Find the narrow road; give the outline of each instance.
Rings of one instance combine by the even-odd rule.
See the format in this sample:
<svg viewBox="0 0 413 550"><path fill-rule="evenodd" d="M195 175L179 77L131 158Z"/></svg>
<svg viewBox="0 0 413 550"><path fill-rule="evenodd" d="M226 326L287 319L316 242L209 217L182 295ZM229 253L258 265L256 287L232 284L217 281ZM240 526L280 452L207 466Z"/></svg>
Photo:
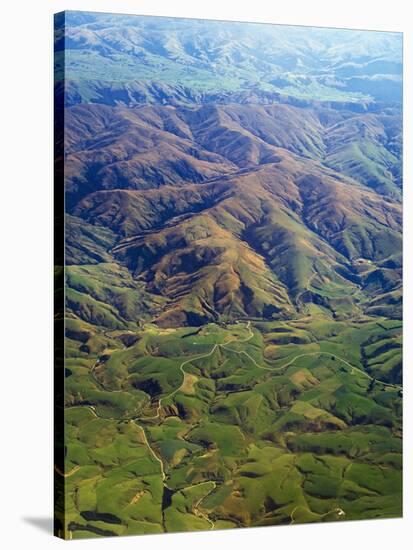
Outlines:
<svg viewBox="0 0 413 550"><path fill-rule="evenodd" d="M180 364L179 369L182 374L182 381L180 385L171 392L159 399L155 415L150 417L137 417L136 415L126 418L108 418L102 417L96 412L96 408L92 405L76 405L68 408L89 408L94 416L102 420L115 421L123 421L128 420L134 423L137 428L141 431L144 443L153 457L159 464L162 478L162 482L165 488L172 490L166 483L166 475L162 459L158 456L149 443L144 427L136 422L140 421L153 420L159 418L161 413L163 401L171 397L180 391L184 385L186 372L184 369L185 365L204 358L210 357L220 347L230 352L244 355L258 368L269 371L281 371L289 367L299 359L304 357L322 355L333 357L350 368L352 373L355 371L371 380L374 378L367 373L346 360L332 353L320 351L300 354L291 359L284 364L278 367L270 367L259 364L249 353L243 350L241 351L226 347L235 342L242 343L246 343L254 337L254 333L251 327L251 321L249 320L245 327L249 332L248 336L241 340L234 336L226 342L219 344L214 344L209 352L186 359ZM207 514L199 509L204 499L216 488L216 482L212 481L213 485L210 491L201 497L193 507L193 511L195 515L202 518L210 524L210 528L214 529L215 525L213 521L209 518ZM81 467L77 465L65 474L55 467L58 472L65 477L72 475ZM374 379L376 383L385 386L401 389L401 385L387 383ZM94 370L99 363L98 359L91 368L93 378L102 388L102 385L96 379L94 375ZM182 489L188 489L202 484L211 483L211 479L197 484L185 487ZM110 390L105 387L105 391L118 392L124 390ZM290 515L292 516L295 511L295 508Z"/></svg>
<svg viewBox="0 0 413 550"><path fill-rule="evenodd" d="M128 420L134 424L142 433L144 443L155 460L159 463L163 484L167 489L172 490L166 483L166 475L162 459L158 456L149 443L144 427L137 423L137 420L151 420L159 418L161 412L163 400L171 397L175 394L180 391L185 381L185 373L184 366L194 361L211 356L219 347L224 347L238 340L236 336L221 344L214 344L209 352L184 360L179 367L183 377L181 384L177 388L167 395L159 399L156 414L150 417L144 417L112 418L102 417L96 412L96 408L92 405L79 405L66 408L83 408L88 407L92 414L96 417L102 420L115 421L123 421ZM202 512L199 508L202 502L216 487L216 483L213 481L213 486L209 492L200 499L193 508L195 515L203 518L209 523L212 529L216 526L209 518L206 513ZM105 387L98 381L94 375L94 371L99 362L98 358L91 368L91 374L94 381L106 391L116 393L124 390L111 390ZM250 340L254 335L250 327L252 321L248 321L246 327L250 334L245 338L239 341L239 343L244 343ZM81 467L79 466L72 469L67 475L71 475ZM206 483L210 483L212 481L206 481L199 484L188 486L186 489Z"/></svg>
<svg viewBox="0 0 413 550"><path fill-rule="evenodd" d="M238 340L234 337L228 341L221 344L214 344L209 352L187 359L181 363L179 368L182 374L183 378L180 386L167 395L159 399L156 414L150 417L140 417L140 420L151 420L159 418L162 408L162 401L171 397L180 391L185 381L185 376L186 372L183 367L187 364L197 360L211 356L220 347L224 347ZM134 420L135 425L140 428L144 437L144 441L151 454L160 464L163 483L166 488L172 490L166 483L166 476L162 459L157 455L150 445L147 438L146 433L144 428ZM212 530L215 526L214 522L210 520L206 513L200 511L199 507L202 502L216 487L216 483L214 482L213 488L197 502L193 509L195 514L204 519L209 523ZM246 326L250 334L244 339L239 341L239 343L244 343L250 340L254 335L250 327L251 323L249 320ZM187 489L196 486L192 485L185 488ZM201 483L202 484L211 482L209 480Z"/></svg>
<svg viewBox="0 0 413 550"><path fill-rule="evenodd" d="M68 472L65 473L63 472L55 465L55 471L60 475L65 478L67 478L71 476L79 470L81 466L78 465L74 467Z"/></svg>
<svg viewBox="0 0 413 550"><path fill-rule="evenodd" d="M182 382L179 387L174 390L170 393L164 396L159 399L158 404L157 411L155 415L150 417L140 417L141 420L150 420L159 418L162 407L162 401L171 397L180 391L184 385L186 372L183 368L185 365L197 360L211 356L219 347L225 347L231 343L237 340L236 336L227 342L222 344L214 344L211 350L207 353L192 357L186 360L179 366L179 370L180 370L183 376ZM254 335L250 327L252 321L248 321L246 327L249 330L250 334L248 337L242 340L239 340L239 343L244 343L250 340Z"/></svg>
<svg viewBox="0 0 413 550"><path fill-rule="evenodd" d="M309 291L309 287L311 283L311 281L319 274L316 272L309 277L306 286L297 296L295 301L300 310L304 310L305 305L301 298L305 293Z"/></svg>
<svg viewBox="0 0 413 550"><path fill-rule="evenodd" d="M244 351L238 351L230 348L226 348L227 350L238 354L242 354L248 357L254 364L258 368L274 372L283 370L291 365L298 359L309 356L326 355L332 357L345 364L353 370L351 371L356 371L371 380L375 380L376 383L384 386L397 388L398 390L402 389L402 385L387 383L382 381L374 378L366 372L359 368L353 365L346 360L332 353L328 352L319 351L315 352L310 352L298 355L293 358L283 365L276 367L269 367L260 365L256 361L251 355Z"/></svg>
<svg viewBox="0 0 413 550"><path fill-rule="evenodd" d="M212 487L208 493L207 493L199 499L193 508L194 514L200 517L201 517L209 523L211 527L210 528L211 530L214 529L215 525L213 521L209 518L207 514L198 509L201 503L216 487L216 482L211 480L212 481L206 481L199 484L198 485L199 485L212 482ZM192 487L197 486L193 485Z"/></svg>

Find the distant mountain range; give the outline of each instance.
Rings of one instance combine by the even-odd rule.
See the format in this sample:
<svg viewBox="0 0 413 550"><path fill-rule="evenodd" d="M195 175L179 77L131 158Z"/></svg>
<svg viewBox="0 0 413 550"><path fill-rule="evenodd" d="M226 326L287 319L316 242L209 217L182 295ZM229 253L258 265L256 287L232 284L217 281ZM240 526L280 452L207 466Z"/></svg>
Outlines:
<svg viewBox="0 0 413 550"><path fill-rule="evenodd" d="M217 94L223 102L227 93L232 101L234 92L248 101L248 95L256 93L283 99L361 102L369 104L373 101L401 103L402 97L402 35L398 33L387 33L240 23L216 21L149 17L132 18L128 16L72 12L65 12L67 32L57 34L56 76L63 75L64 64L68 103L108 103L121 102L129 105L144 102L163 103L214 100Z"/></svg>

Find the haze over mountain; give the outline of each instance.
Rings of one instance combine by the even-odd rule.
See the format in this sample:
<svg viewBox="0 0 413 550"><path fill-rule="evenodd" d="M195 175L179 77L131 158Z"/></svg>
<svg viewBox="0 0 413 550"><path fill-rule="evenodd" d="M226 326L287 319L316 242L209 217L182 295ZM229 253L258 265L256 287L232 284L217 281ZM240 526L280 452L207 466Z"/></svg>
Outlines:
<svg viewBox="0 0 413 550"><path fill-rule="evenodd" d="M276 97L282 100L311 100L360 102L365 106L373 101L402 102L402 34L391 33L269 25L263 24L152 17L133 18L120 15L84 13L65 12L67 32L57 34L57 71L65 71L66 101L70 104L82 102L139 104L143 102L171 104L175 102L226 101L235 93L238 100L249 101L255 92L270 99Z"/></svg>

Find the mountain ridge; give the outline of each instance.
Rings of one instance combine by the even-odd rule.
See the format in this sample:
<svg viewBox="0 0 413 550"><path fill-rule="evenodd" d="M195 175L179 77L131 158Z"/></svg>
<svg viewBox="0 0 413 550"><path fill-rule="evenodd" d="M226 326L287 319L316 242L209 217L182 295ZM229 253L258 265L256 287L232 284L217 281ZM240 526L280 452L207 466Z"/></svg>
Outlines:
<svg viewBox="0 0 413 550"><path fill-rule="evenodd" d="M326 129L324 112L304 112L301 108L286 106L221 106L183 107L143 106L136 108L85 105L69 109L67 120L67 195L72 214L88 223L103 227L117 235L110 254L146 284L150 294L161 295L167 300L164 313L154 317L164 326L238 317L267 315L283 316L296 313L298 295L320 301L336 315L344 298L332 299L325 295L326 288L334 287L342 294L347 286L349 295L357 295L357 301L347 297L345 310L359 314L363 292L353 284L357 281L362 288L364 278L355 262L360 258L376 266L400 247L401 213L397 183L386 178L386 186L369 188L362 176L359 181L326 165L328 136L346 132L348 124L365 127L371 141L385 150L386 122L390 125L387 131L392 136L394 119L369 115L348 115ZM226 281L227 300L215 297L225 292L210 268L224 265L234 276ZM199 231L199 224L208 227L210 242L198 238L194 249L185 236L188 231ZM225 258L215 244L220 238L235 253L231 261ZM388 294L396 289L383 274L383 268L376 267ZM253 277L247 268L247 256L258 270ZM308 281L315 278L322 287L309 291ZM85 189L79 176L81 164L88 183ZM175 265L173 289L169 282L171 265ZM229 313L228 305L233 299L240 304ZM263 276L261 290L252 281ZM71 172L76 173L77 180L71 184ZM198 281L195 294L190 282ZM378 288L366 282L365 289ZM252 303L247 308L246 295ZM240 261L244 269L235 268Z"/></svg>

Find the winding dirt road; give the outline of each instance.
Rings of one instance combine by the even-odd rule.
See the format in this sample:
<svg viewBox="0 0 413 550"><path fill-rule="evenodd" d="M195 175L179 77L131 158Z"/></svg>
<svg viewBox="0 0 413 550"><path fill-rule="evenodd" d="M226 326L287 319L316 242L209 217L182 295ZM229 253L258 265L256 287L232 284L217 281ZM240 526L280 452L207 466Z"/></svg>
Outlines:
<svg viewBox="0 0 413 550"><path fill-rule="evenodd" d="M162 477L162 482L165 488L172 490L166 483L167 478L162 460L156 453L149 443L145 429L138 421L154 420L160 418L162 407L162 402L179 392L182 388L185 382L185 375L188 374L184 369L185 365L204 358L212 356L217 349L221 347L227 351L241 355L245 355L257 368L273 372L281 371L287 368L303 357L324 355L333 357L350 368L352 373L355 371L371 380L374 380L368 373L353 365L346 360L332 353L320 351L300 354L291 359L284 364L278 367L270 367L259 364L249 353L244 350L241 351L226 347L235 342L242 343L246 343L254 337L254 333L251 327L251 321L248 321L245 328L250 332L247 337L243 339L239 339L236 337L231 338L228 342L213 345L210 351L206 353L194 356L185 360L180 364L179 369L182 374L182 381L180 385L171 392L159 399L155 415L148 417L136 416L136 415L126 418L110 418L102 417L96 412L96 408L92 405L80 405L66 408L89 408L95 417L103 420L114 421L123 421L128 420L133 423L142 433L144 443L153 457L159 464ZM187 489L207 483L214 483L210 491L198 500L192 509L195 515L202 518L210 524L210 528L214 529L215 525L205 512L201 511L200 507L205 498L216 488L216 481L208 480L197 484L185 487L179 490ZM57 469L58 473L68 478L79 470L81 466L76 466L65 474ZM385 386L401 389L400 385L388 383L375 379L376 383ZM102 384L98 381L94 375L94 370L99 363L98 359L91 368L93 378L102 388ZM124 390L110 390L104 387L105 391L118 392ZM296 507L291 514L292 523L294 521L293 517Z"/></svg>

